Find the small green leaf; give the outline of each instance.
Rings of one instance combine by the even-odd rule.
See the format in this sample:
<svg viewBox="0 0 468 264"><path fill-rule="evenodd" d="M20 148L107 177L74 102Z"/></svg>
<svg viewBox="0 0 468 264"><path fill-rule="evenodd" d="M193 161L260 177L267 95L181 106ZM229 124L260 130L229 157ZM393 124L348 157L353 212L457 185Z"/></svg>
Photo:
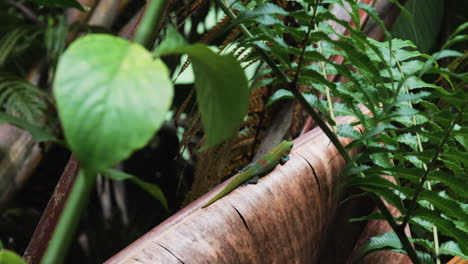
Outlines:
<svg viewBox="0 0 468 264"><path fill-rule="evenodd" d="M403 143L409 146L415 151L419 150L418 149L418 144L417 137L414 135L410 133L406 133L398 136L397 139L398 142Z"/></svg>
<svg viewBox="0 0 468 264"><path fill-rule="evenodd" d="M371 168L367 165L360 165L358 166L354 166L346 170L343 174L343 176L356 175L365 171Z"/></svg>
<svg viewBox="0 0 468 264"><path fill-rule="evenodd" d="M50 7L65 8L75 8L79 10L84 12L87 11L78 1L74 0L31 0L29 1L35 2L41 5Z"/></svg>
<svg viewBox="0 0 468 264"><path fill-rule="evenodd" d="M381 174L394 176L398 179L400 178L407 179L414 183L418 183L419 182L421 177L424 173L424 170L420 168L406 168L394 167L392 168L388 168L382 169L382 173Z"/></svg>
<svg viewBox="0 0 468 264"><path fill-rule="evenodd" d="M313 86L319 83L319 84L323 84L323 85L332 89L336 89L336 85L325 78L324 79L323 75L314 70L306 70L301 73L300 79L304 81L305 80L307 80L310 85Z"/></svg>
<svg viewBox="0 0 468 264"><path fill-rule="evenodd" d="M425 92L413 93L406 93L398 95L398 96L395 101L396 102L401 102L416 101L428 96L432 94L428 92L423 91Z"/></svg>
<svg viewBox="0 0 468 264"><path fill-rule="evenodd" d="M267 107L271 105L277 101L287 99L293 99L294 97L294 95L289 91L284 89L280 89L276 91L275 92L271 97L270 95L270 97L265 105L265 107Z"/></svg>
<svg viewBox="0 0 468 264"><path fill-rule="evenodd" d="M419 200L425 200L429 202L434 205L434 207L440 210L445 214L452 217L460 219L468 219L468 213L462 209L460 205L454 200L448 197L443 197L438 194L434 192L425 190L421 192L419 196Z"/></svg>
<svg viewBox="0 0 468 264"><path fill-rule="evenodd" d="M342 137L345 137L353 139L357 139L361 138L362 135L356 130L354 128L351 124L342 124L344 125L340 125L336 128L338 128L338 135Z"/></svg>
<svg viewBox="0 0 468 264"><path fill-rule="evenodd" d="M463 253L457 243L453 241L449 241L445 243L444 242L441 246L440 244L440 254L445 255L457 256L462 258L464 259L468 259L468 255L463 254Z"/></svg>
<svg viewBox="0 0 468 264"><path fill-rule="evenodd" d="M54 94L57 102L58 112L63 128L66 140L72 151L85 169L92 171L99 171L109 167L126 158L134 151L144 146L154 134L161 125L171 104L173 93L172 83L169 78L167 68L160 59L154 60L149 52L140 45L131 43L124 39L102 34L92 34L81 38L74 42L60 58L54 83Z"/></svg>
<svg viewBox="0 0 468 264"><path fill-rule="evenodd" d="M401 249L402 245L397 235L393 232L387 232L383 234L382 235L370 238L364 246L362 247L359 255L359 259L372 252L381 249L389 249L387 248L396 249Z"/></svg>
<svg viewBox="0 0 468 264"><path fill-rule="evenodd" d="M431 255L425 252L420 251L416 251L417 256L421 264L434 264L434 262ZM406 251L405 252L406 254Z"/></svg>
<svg viewBox="0 0 468 264"><path fill-rule="evenodd" d="M468 198L468 184L466 180L466 178L461 177L457 177L453 175L448 174L442 171L438 170L439 171L432 171L428 176L430 180L436 180L452 189L458 195L465 198Z"/></svg>
<svg viewBox="0 0 468 264"><path fill-rule="evenodd" d="M387 188L367 187L361 187L361 189L374 193L380 196L389 203L397 208L400 212L404 212L405 211L402 204L402 199L397 195L390 189L387 186Z"/></svg>
<svg viewBox="0 0 468 264"><path fill-rule="evenodd" d="M19 118L0 112L0 123L8 123L28 131L29 132L30 132L34 139L38 142L48 142L46 141L60 143L62 142L44 129L40 127L34 125L23 119Z"/></svg>
<svg viewBox="0 0 468 264"><path fill-rule="evenodd" d="M138 185L143 189L149 193L163 205L166 210L168 209L168 204L163 192L162 191L157 185L149 183L139 179L137 177L126 173L115 169L110 168L103 171L103 175L104 175L114 180L119 180L117 181L125 180L129 180Z"/></svg>
<svg viewBox="0 0 468 264"><path fill-rule="evenodd" d="M19 255L12 251L11 250L1 249L0 252L0 263L3 264L27 264L27 262L22 259Z"/></svg>
<svg viewBox="0 0 468 264"><path fill-rule="evenodd" d="M395 165L391 162L391 158L389 154L390 153L371 153L370 156L372 160L376 165L386 168L390 168L394 166Z"/></svg>
<svg viewBox="0 0 468 264"><path fill-rule="evenodd" d="M272 3L265 3L265 4L257 7L252 10L249 10L241 14L233 21L232 20L231 26L233 26L250 21L255 21L261 24L266 25L270 25L280 23L280 20L274 18L273 15L288 15L289 13L280 7Z"/></svg>
<svg viewBox="0 0 468 264"><path fill-rule="evenodd" d="M422 88L434 88L439 89L440 87L436 85L424 82L424 81L419 78L415 76L412 76L406 80L405 84L409 90L417 89Z"/></svg>
<svg viewBox="0 0 468 264"><path fill-rule="evenodd" d="M424 247L431 252L433 251L434 247L434 242L430 241L426 239L410 238L409 237L410 242L420 245Z"/></svg>

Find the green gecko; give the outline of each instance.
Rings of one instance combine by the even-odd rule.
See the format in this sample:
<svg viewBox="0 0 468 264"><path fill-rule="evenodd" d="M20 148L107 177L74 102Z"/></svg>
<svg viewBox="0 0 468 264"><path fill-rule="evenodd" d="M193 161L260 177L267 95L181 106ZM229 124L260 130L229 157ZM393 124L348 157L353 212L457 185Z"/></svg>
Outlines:
<svg viewBox="0 0 468 264"><path fill-rule="evenodd" d="M243 168L235 178L229 182L227 186L215 196L202 206L202 209L210 205L228 194L239 186L245 184L253 183L257 183L259 177L267 174L275 168L278 163L282 165L289 160L289 154L293 146L293 142L284 140L272 150L272 151L264 155L259 159Z"/></svg>

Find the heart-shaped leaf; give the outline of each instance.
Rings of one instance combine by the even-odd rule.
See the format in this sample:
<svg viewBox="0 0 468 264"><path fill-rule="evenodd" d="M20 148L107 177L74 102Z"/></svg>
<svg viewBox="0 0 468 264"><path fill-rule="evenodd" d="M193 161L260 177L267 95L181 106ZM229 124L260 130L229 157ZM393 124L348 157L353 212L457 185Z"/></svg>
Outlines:
<svg viewBox="0 0 468 264"><path fill-rule="evenodd" d="M96 34L86 36L73 43L60 59L54 84L54 93L66 140L72 151L80 161L84 169L96 172L104 169L126 158L135 150L144 146L154 134L161 125L172 101L173 90L166 66L158 59L154 60L149 52L140 45L131 43L126 40L108 35Z"/></svg>

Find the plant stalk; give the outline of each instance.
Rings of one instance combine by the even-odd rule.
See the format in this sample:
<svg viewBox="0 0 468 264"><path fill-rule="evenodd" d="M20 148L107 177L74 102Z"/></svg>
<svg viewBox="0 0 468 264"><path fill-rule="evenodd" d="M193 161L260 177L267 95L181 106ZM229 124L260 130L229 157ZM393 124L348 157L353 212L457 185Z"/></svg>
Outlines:
<svg viewBox="0 0 468 264"><path fill-rule="evenodd" d="M88 202L91 191L93 188L96 177L96 173L88 174L82 169L80 169L74 184L65 204L63 211L56 228L49 243L48 247L41 261L41 264L52 264L63 263L64 258L73 238L78 223L83 210Z"/></svg>
<svg viewBox="0 0 468 264"><path fill-rule="evenodd" d="M134 42L138 43L150 50L152 44L151 42L153 38L153 34L156 30L161 20L166 0L147 0L147 7L144 14L137 31L135 35Z"/></svg>

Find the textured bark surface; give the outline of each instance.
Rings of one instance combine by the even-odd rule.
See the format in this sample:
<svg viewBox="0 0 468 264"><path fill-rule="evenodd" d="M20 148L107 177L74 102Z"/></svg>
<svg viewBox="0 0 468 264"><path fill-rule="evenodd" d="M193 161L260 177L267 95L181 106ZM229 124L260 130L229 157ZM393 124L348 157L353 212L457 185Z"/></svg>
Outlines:
<svg viewBox="0 0 468 264"><path fill-rule="evenodd" d="M255 185L241 186L225 197L205 209L199 208L225 186L226 182L194 202L167 220L105 263L192 263L313 263L317 260L321 244L337 205L337 178L344 168L345 162L320 129L315 129L294 141L295 145L290 155L291 160L282 166L277 166L273 172L263 178ZM352 122L353 118L339 118L338 124ZM351 140L342 138L342 142L346 145Z"/></svg>

